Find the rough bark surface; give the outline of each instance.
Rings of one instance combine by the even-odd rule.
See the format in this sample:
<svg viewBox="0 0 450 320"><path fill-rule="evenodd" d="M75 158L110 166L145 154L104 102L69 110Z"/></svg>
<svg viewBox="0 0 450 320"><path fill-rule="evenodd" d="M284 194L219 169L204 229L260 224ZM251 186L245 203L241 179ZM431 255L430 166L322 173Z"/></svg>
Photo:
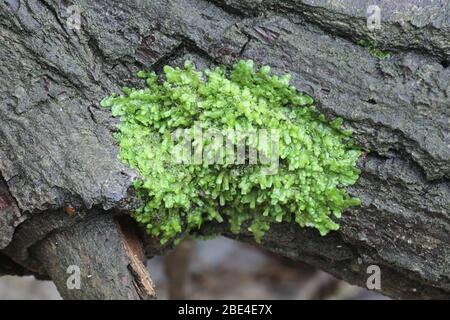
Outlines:
<svg viewBox="0 0 450 320"><path fill-rule="evenodd" d="M144 254L143 249L136 240L132 238L128 232L124 232L111 214L103 214L88 218L63 231L52 233L43 240L34 245L31 251L33 256L44 269L44 273L49 275L54 282L59 292L64 299L90 299L115 300L119 299L144 300L155 298L155 293L151 279L143 262ZM79 271L79 280L72 278L77 276ZM75 285L78 280L79 286ZM78 269L70 268L74 266Z"/></svg>
<svg viewBox="0 0 450 320"><path fill-rule="evenodd" d="M450 40L450 1L398 1L246 0L100 1L6 0L0 3L0 171L6 184L0 190L0 273L29 272L45 277L57 259L70 259L71 249L67 246L66 256L50 249L53 237L66 237L75 226L97 227L88 223L102 211L125 213L137 203L130 186L136 175L117 159L117 148L111 135L115 122L107 111L99 109L99 100L124 86L143 86L133 75L140 69L160 70L164 64L178 64L190 57L199 67L231 63L240 58L251 58L258 64L270 64L276 72L290 72L297 88L317 98L319 109L331 118L338 116L345 118L345 125L354 129L357 142L369 151L359 163L363 173L358 183L348 191L362 199L362 206L351 210L342 217L340 231L321 238L315 231L288 224L274 225L261 246L292 258L306 261L353 283L364 286L367 278L366 267L372 264L380 265L382 273L382 292L393 297L430 298L450 298ZM372 3L381 7L382 28L371 33L366 26L366 9ZM359 39L372 39L382 49L393 52L389 58L381 60L371 56L368 50L356 44ZM33 254L36 243L49 242L49 248L38 252L55 260L42 264ZM153 240L147 238L147 256L166 251ZM72 29L73 10L72 4L81 10L80 29ZM227 226L208 225L201 232L227 232ZM253 241L244 230L241 235L229 235L243 241ZM77 208L74 216L68 214L70 208Z"/></svg>

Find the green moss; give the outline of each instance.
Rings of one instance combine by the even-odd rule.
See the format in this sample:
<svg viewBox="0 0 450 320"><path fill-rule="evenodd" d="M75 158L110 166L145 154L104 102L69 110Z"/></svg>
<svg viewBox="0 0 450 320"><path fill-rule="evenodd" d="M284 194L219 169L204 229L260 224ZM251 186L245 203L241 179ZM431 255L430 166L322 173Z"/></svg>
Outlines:
<svg viewBox="0 0 450 320"><path fill-rule="evenodd" d="M361 46L368 49L369 53L374 57L381 59L389 58L391 55L391 53L387 51L384 51L378 48L376 44L374 42L364 39L363 40L359 40L357 43Z"/></svg>
<svg viewBox="0 0 450 320"><path fill-rule="evenodd" d="M145 79L147 86L143 89L124 88L122 96L112 95L101 102L101 106L111 108L113 116L121 118L116 137L120 147L120 159L139 171L141 178L133 184L145 204L134 213L136 220L145 225L151 235L160 237L163 243L171 239L178 239L194 231L206 221L229 221L232 232L239 232L243 223L246 222L258 242L273 223L292 221L303 227L314 227L323 235L339 227L332 217L339 218L343 210L359 203L359 199L350 197L343 187L355 184L360 171L355 166L361 151L352 143L350 131L341 129L342 118L330 122L313 107L314 100L289 85L289 75L279 77L271 74L268 66L255 71L252 61L239 61L229 73L223 68L199 71L188 61L183 68L164 67L165 79L159 79L155 73L139 72L138 76ZM242 132L265 130L278 134L279 140L273 139L268 145L275 148L265 148L261 137L244 140L246 146L277 162L276 172L272 172L274 161L250 164L250 156L246 154L245 163L230 163L222 147L206 137L201 141L194 141L194 155L199 146L208 151L201 163L175 161L174 155L181 152L173 133L182 128L182 136L192 138L198 128L205 130L213 128L224 135L232 129ZM242 141L233 137L230 142L235 150ZM207 161L212 151L214 161Z"/></svg>

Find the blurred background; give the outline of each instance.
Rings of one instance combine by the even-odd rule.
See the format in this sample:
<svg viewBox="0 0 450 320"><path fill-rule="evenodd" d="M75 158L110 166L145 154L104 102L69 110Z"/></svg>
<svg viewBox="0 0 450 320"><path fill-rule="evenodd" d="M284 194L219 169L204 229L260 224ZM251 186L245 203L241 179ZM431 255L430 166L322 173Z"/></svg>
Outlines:
<svg viewBox="0 0 450 320"><path fill-rule="evenodd" d="M347 284L322 271L302 263L292 261L260 249L225 238L220 237L212 240L202 241L185 241L167 256L163 257L156 257L148 261L148 268L155 283L159 299L339 299L389 299L378 293ZM20 277L6 276L0 278L0 299L61 299L55 287L52 282L35 280L34 277Z"/></svg>

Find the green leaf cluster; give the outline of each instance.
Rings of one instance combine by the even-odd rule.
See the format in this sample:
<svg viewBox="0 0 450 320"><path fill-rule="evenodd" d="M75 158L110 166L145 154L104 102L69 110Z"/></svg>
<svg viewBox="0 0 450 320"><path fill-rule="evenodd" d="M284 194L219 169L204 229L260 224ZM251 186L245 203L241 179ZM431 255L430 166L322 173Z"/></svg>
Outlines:
<svg viewBox="0 0 450 320"><path fill-rule="evenodd" d="M145 204L133 214L137 221L145 225L151 235L160 237L161 242L180 238L194 231L207 221L229 221L232 232L239 232L244 222L259 242L272 224L293 221L302 227L306 226L317 228L322 236L339 227L332 217L339 218L344 209L359 204L359 199L350 197L344 188L355 183L360 175L356 165L361 150L351 140L351 131L341 129L342 118L330 122L315 109L313 98L299 92L290 84L290 75L280 76L272 75L268 65L256 71L251 60L237 62L229 72L223 66L212 70L198 71L191 62L186 62L184 68L164 67L164 75L159 78L155 73L139 72L138 76L145 79L147 86L143 89L123 88L124 94L107 97L100 103L104 107L111 108L113 116L120 117L121 121L115 136L120 146L120 159L141 173L134 186ZM276 174L269 175L262 173L266 165L260 164L255 165L228 163L175 163L173 159L174 142L172 132L183 127L191 135L196 122L204 129L213 128L223 132L229 128L239 130L275 129L280 132L279 147L279 166ZM205 147L211 142L205 139L201 142Z"/></svg>

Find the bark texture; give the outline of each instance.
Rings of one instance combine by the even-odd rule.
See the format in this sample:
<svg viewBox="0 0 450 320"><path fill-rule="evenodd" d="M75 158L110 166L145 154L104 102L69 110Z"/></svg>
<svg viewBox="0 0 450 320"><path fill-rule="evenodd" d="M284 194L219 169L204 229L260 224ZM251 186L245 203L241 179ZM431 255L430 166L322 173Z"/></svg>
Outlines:
<svg viewBox="0 0 450 320"><path fill-rule="evenodd" d="M276 72L290 72L297 88L310 94L318 100L318 108L330 117L341 116L347 127L353 128L357 142L369 151L359 162L363 173L358 183L348 191L362 199L362 206L344 214L339 231L323 238L315 231L288 224L274 225L262 244L265 248L319 267L353 283L364 286L367 278L366 267L372 264L380 265L382 273L382 292L393 297L428 298L450 298L450 55L450 1L405 1L245 0L97 1L6 0L0 3L0 171L5 183L0 188L0 273L29 272L54 278L61 271L53 271L57 259L69 259L73 251L66 245L65 257L52 247L53 239L84 231L78 227L99 228L92 224L98 215L126 213L138 203L130 187L136 175L117 159L117 148L111 135L115 122L107 111L99 109L99 100L124 86L143 86L133 75L143 68L159 71L166 64L178 64L189 58L201 67L232 63L239 58L251 58L258 64L270 64ZM366 25L366 10L371 3L381 7L382 28L371 32ZM367 49L355 44L360 39L369 39L382 49L392 51L389 58L381 60L372 56ZM166 251L152 239L145 238L148 256ZM204 226L202 233L218 232L227 234L227 225ZM81 11L80 29L73 28L74 8ZM228 235L243 241L252 241L245 230L239 235ZM47 248L34 251L36 243L48 243ZM55 260L43 262L46 256Z"/></svg>
<svg viewBox="0 0 450 320"><path fill-rule="evenodd" d="M111 214L104 214L87 218L71 227L59 232L52 233L43 240L34 245L31 252L57 286L59 292L64 299L91 299L114 300L122 299L137 300L145 300L155 298L155 293L151 279L143 262L144 258L144 251L137 239L117 222ZM79 280L72 278L79 276ZM78 269L70 268L74 266Z"/></svg>

